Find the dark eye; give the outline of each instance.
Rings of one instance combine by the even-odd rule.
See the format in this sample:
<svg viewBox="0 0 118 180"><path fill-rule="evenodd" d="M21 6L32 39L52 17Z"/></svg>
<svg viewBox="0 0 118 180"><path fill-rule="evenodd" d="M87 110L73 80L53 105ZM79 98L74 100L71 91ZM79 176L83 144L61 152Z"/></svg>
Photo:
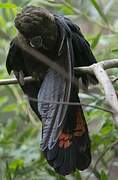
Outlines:
<svg viewBox="0 0 118 180"><path fill-rule="evenodd" d="M41 48L43 45L43 40L41 36L36 36L31 39L30 40L30 46L34 48L34 47L37 48Z"/></svg>

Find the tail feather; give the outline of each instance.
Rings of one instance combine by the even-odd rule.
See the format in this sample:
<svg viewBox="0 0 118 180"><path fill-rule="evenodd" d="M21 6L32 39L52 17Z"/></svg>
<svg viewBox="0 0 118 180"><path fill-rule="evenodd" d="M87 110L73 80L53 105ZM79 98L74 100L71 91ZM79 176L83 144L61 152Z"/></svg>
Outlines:
<svg viewBox="0 0 118 180"><path fill-rule="evenodd" d="M46 152L46 157L49 162L50 162L54 159L56 158L59 153L59 149L57 145L55 145L55 147L51 149L51 150ZM44 150L44 152L45 152L45 151Z"/></svg>
<svg viewBox="0 0 118 180"><path fill-rule="evenodd" d="M77 156L78 154L77 158L78 156L76 163L76 168L80 170L84 170L84 169L88 168L89 165L91 161L90 145L90 141L87 134L85 134L78 140L77 138L75 141L75 147L77 148L76 151Z"/></svg>
<svg viewBox="0 0 118 180"><path fill-rule="evenodd" d="M89 165L91 161L90 146L90 141L86 131L86 133L81 137L73 136L71 144L69 147L64 148L64 146L62 147L59 146L59 140L53 149L49 150L48 149L45 151L45 155L49 164L56 170L56 172L62 175L66 175L70 173L75 171L77 169L82 170L86 169Z"/></svg>
<svg viewBox="0 0 118 180"><path fill-rule="evenodd" d="M68 109L65 119L65 124L63 129L58 138L58 140L54 147L50 150L47 148L44 152L48 162L56 171L58 173L62 175L66 175L70 173L75 171L77 169L82 170L86 169L89 165L91 161L90 145L90 141L88 131L87 125L85 120L81 106L69 106ZM71 97L70 101L80 102L79 101L79 97L78 99L77 91L73 88L71 93Z"/></svg>
<svg viewBox="0 0 118 180"><path fill-rule="evenodd" d="M57 168L56 171L62 174L68 174L72 167L70 160L71 155L70 157L71 152L71 148L67 148L69 149L64 150L63 155L63 162L60 167Z"/></svg>
<svg viewBox="0 0 118 180"><path fill-rule="evenodd" d="M60 168L62 165L64 161L64 154L63 149L59 149L57 157L53 160L53 167L56 169Z"/></svg>

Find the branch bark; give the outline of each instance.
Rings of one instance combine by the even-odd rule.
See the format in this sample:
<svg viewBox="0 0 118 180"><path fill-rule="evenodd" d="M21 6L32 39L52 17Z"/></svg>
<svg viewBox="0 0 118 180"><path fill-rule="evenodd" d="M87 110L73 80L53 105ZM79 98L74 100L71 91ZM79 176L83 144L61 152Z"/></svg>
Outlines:
<svg viewBox="0 0 118 180"><path fill-rule="evenodd" d="M104 89L106 101L108 105L113 113L113 118L118 124L118 100L113 86L105 70L107 69L114 68L118 68L118 59L111 59L113 60L108 60L97 63L87 67L77 67L76 66L75 71L80 71L84 73L88 73L95 74L96 77L103 87ZM50 67L58 72L63 78L68 79L68 73L65 72L64 69L57 64L53 61L38 51L26 45L28 44L25 43L21 44L20 40L18 43L18 44L22 49L35 57L37 61L40 61L44 63ZM0 81L0 85L12 84L16 84L17 82L16 78L11 80L2 80ZM27 77L25 80L25 82L35 80L31 78L33 77ZM75 78L75 80L72 82L78 85L78 83Z"/></svg>
<svg viewBox="0 0 118 180"><path fill-rule="evenodd" d="M91 66L81 67L77 67L73 68L77 71L80 71L84 73L89 73L93 74L95 72L93 70L96 65L101 65L102 66L104 70L114 68L118 68L118 59L108 59L110 60L106 60L96 63L98 64L92 64Z"/></svg>
<svg viewBox="0 0 118 180"><path fill-rule="evenodd" d="M17 79L15 78L11 78L13 79L6 79L0 80L0 85L9 85L18 84L19 83ZM24 79L24 83L25 82L37 81L35 79L30 76L29 77L25 77Z"/></svg>
<svg viewBox="0 0 118 180"><path fill-rule="evenodd" d="M79 67L75 68L76 71L80 71L84 73L88 73L95 74L96 77L102 86L104 90L106 102L108 106L114 113L112 113L114 121L118 123L118 99L113 86L108 76L106 71L104 70L112 68L118 68L118 59L111 59L113 60L108 60L100 62L96 64L94 64L88 67Z"/></svg>

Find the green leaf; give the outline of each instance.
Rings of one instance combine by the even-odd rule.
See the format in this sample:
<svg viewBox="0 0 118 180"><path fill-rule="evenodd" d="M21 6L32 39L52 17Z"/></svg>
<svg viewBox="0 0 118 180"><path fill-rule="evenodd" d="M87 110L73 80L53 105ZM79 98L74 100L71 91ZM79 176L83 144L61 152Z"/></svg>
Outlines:
<svg viewBox="0 0 118 180"><path fill-rule="evenodd" d="M118 49L116 48L117 49L112 49L112 52L117 53L118 53Z"/></svg>
<svg viewBox="0 0 118 180"><path fill-rule="evenodd" d="M16 170L17 168L21 168L25 165L24 164L23 160L19 159L12 161L9 166L10 169Z"/></svg>
<svg viewBox="0 0 118 180"><path fill-rule="evenodd" d="M6 176L7 180L12 180L12 176L11 173L8 162L6 162Z"/></svg>
<svg viewBox="0 0 118 180"><path fill-rule="evenodd" d="M91 48L94 49L97 45L99 41L101 36L101 32L97 34L93 41L91 45Z"/></svg>
<svg viewBox="0 0 118 180"><path fill-rule="evenodd" d="M59 175L55 176L58 178L55 179L60 180L67 180L66 177Z"/></svg>
<svg viewBox="0 0 118 180"><path fill-rule="evenodd" d="M3 109L4 112L9 112L17 110L16 109L16 104L12 104L5 106Z"/></svg>
<svg viewBox="0 0 118 180"><path fill-rule="evenodd" d="M102 170L101 172L100 179L101 180L108 180L106 173Z"/></svg>
<svg viewBox="0 0 118 180"><path fill-rule="evenodd" d="M66 15L69 15L67 14L72 15L73 15L73 9L69 7L63 6L62 7L60 10L61 11Z"/></svg>
<svg viewBox="0 0 118 180"><path fill-rule="evenodd" d="M1 108L3 104L4 105L8 100L8 97L3 96L1 97L0 98L0 106Z"/></svg>
<svg viewBox="0 0 118 180"><path fill-rule="evenodd" d="M47 167L46 170L50 176L55 176L55 171L50 168Z"/></svg>
<svg viewBox="0 0 118 180"><path fill-rule="evenodd" d="M79 170L75 170L77 171L74 173L74 177L75 176L77 180L82 180Z"/></svg>
<svg viewBox="0 0 118 180"><path fill-rule="evenodd" d="M102 135L106 135L110 133L110 131L111 133L113 128L112 125L108 124L101 129L101 133Z"/></svg>
<svg viewBox="0 0 118 180"><path fill-rule="evenodd" d="M90 0L97 11L104 21L108 24L108 20L102 9L99 5L96 0Z"/></svg>
<svg viewBox="0 0 118 180"><path fill-rule="evenodd" d="M100 174L97 169L94 169L93 172L96 177L96 178L100 180Z"/></svg>
<svg viewBox="0 0 118 180"><path fill-rule="evenodd" d="M55 0L48 0L48 2L53 3L55 3Z"/></svg>
<svg viewBox="0 0 118 180"><path fill-rule="evenodd" d="M39 0L38 3L40 5L46 7L47 5L47 7L60 8L62 7L62 4L61 3L57 3L49 1Z"/></svg>
<svg viewBox="0 0 118 180"><path fill-rule="evenodd" d="M0 8L16 8L18 7L14 4L10 3L0 3Z"/></svg>

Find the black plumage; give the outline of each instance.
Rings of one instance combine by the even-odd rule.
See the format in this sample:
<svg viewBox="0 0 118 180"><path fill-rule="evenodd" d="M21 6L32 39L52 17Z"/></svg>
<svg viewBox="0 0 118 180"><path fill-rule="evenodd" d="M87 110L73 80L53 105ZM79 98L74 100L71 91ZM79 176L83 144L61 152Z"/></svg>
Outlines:
<svg viewBox="0 0 118 180"><path fill-rule="evenodd" d="M9 74L13 70L25 94L38 100L36 101L29 100L31 107L40 119L43 127L42 132L41 150L43 151L48 162L59 174L66 175L73 172L77 169L82 170L86 169L89 165L91 161L90 142L87 125L84 116L81 105L76 106L60 104L53 104L52 101L77 102L79 103L78 88L73 79L77 78L74 72L74 67L79 66L87 66L97 62L91 51L89 44L85 39L81 32L79 27L63 16L52 14L45 9L38 7L30 6L23 9L21 13L16 16L15 25L18 31L18 35L12 40L6 63L7 69ZM63 78L60 74L41 62L37 61L35 57L23 49L18 44L24 41L29 46L49 57L65 70L68 75L68 79ZM80 75L84 84L86 85L90 82L97 83L96 79L93 75L88 74L84 75ZM22 84L19 78L21 73L24 77L28 76L32 76L36 78L36 81ZM38 101L46 101L41 103ZM45 102L50 100L50 103Z"/></svg>

